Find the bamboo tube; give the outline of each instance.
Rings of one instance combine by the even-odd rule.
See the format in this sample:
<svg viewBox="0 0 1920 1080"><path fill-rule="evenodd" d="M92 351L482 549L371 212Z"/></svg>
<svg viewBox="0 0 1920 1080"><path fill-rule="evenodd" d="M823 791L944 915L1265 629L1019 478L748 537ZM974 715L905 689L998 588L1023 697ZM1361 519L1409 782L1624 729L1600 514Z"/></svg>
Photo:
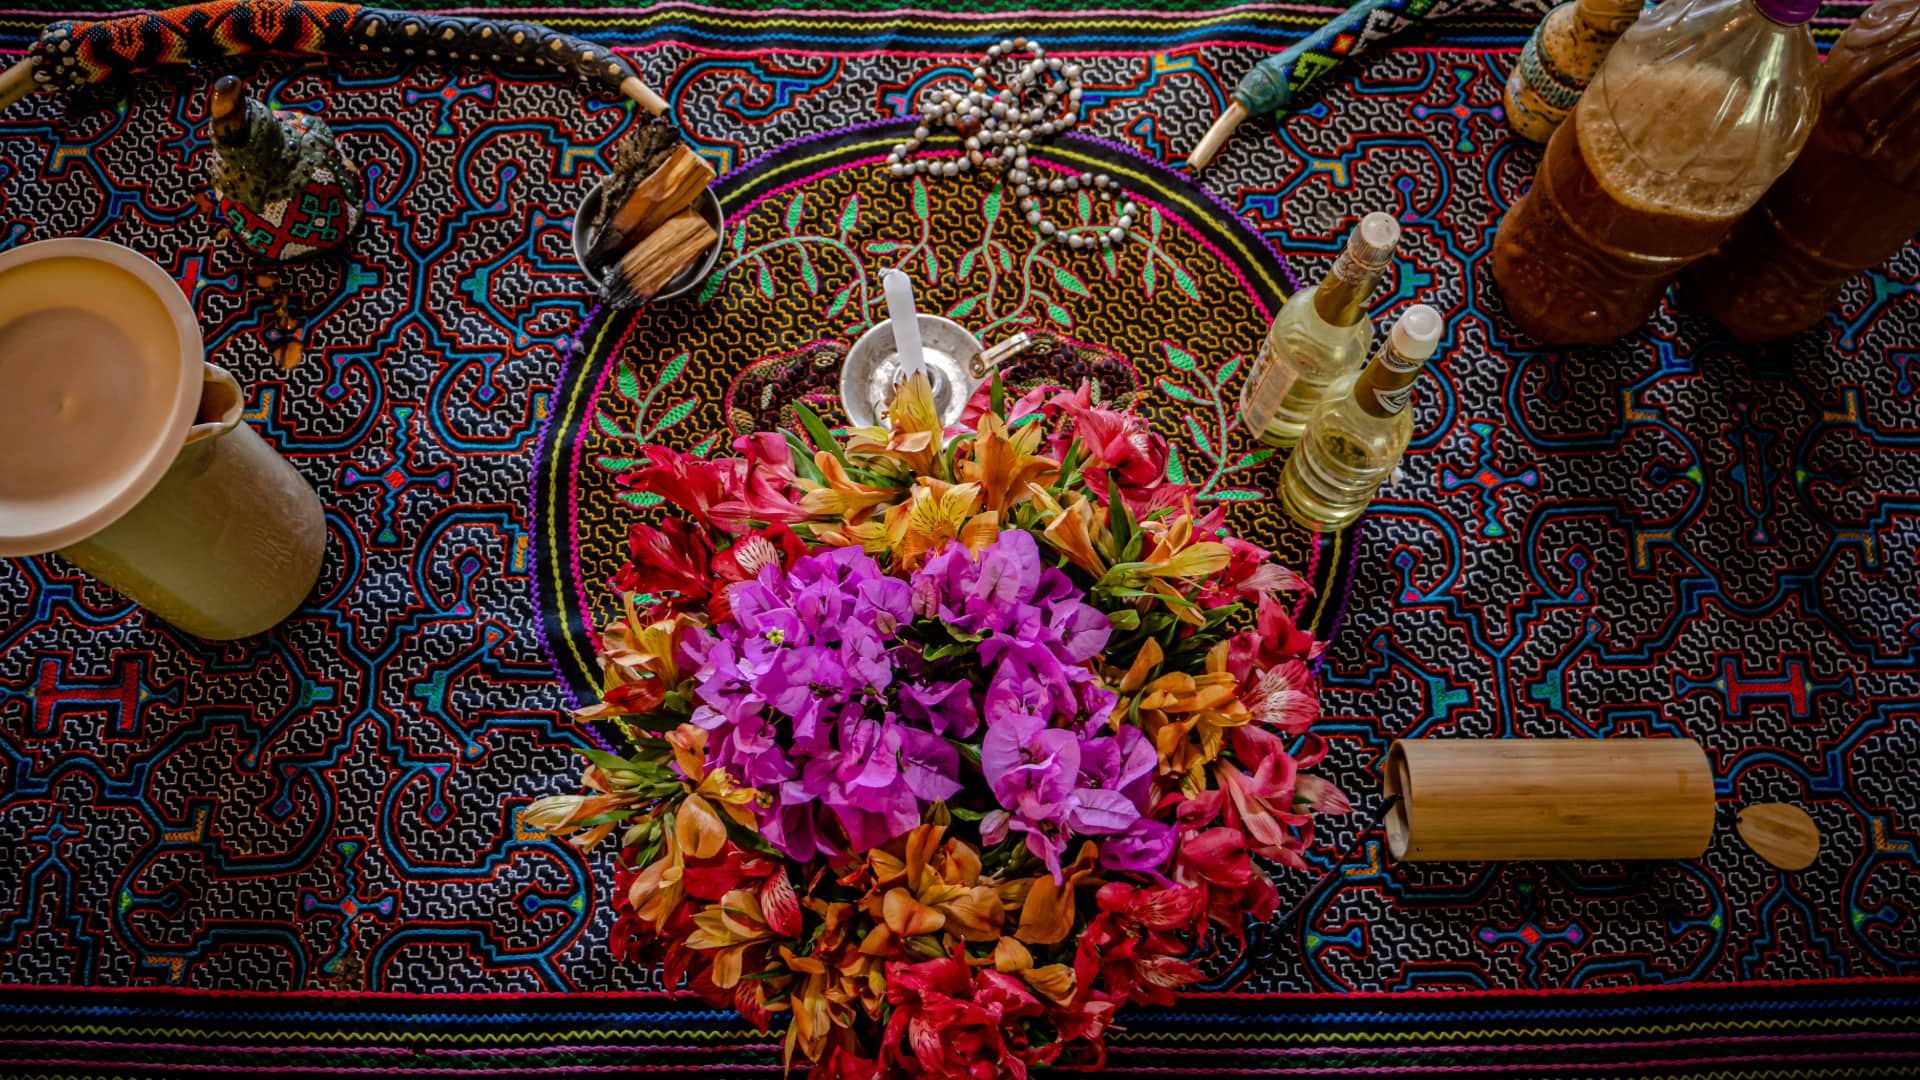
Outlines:
<svg viewBox="0 0 1920 1080"><path fill-rule="evenodd" d="M1397 740L1391 746L1383 767L1385 792L1402 798L1384 819L1390 853L1400 861L1479 861L1691 859L1705 852L1715 824L1716 794L1705 751L1691 739L1577 739Z"/></svg>
<svg viewBox="0 0 1920 1080"><path fill-rule="evenodd" d="M0 74L0 111L3 111L17 101L34 92L38 88L33 76L34 68L32 58L20 60Z"/></svg>

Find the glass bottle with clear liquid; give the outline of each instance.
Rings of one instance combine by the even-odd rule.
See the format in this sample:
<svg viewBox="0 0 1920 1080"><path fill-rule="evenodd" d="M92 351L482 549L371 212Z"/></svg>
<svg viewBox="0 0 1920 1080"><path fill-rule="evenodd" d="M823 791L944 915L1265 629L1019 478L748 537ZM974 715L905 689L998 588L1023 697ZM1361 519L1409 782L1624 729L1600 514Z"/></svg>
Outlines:
<svg viewBox="0 0 1920 1080"><path fill-rule="evenodd" d="M1366 316L1368 301L1391 262L1400 237L1399 225L1389 214L1376 212L1366 215L1350 235L1345 248L1322 283L1291 295L1276 318L1241 393L1241 424L1260 441L1285 448L1296 444L1315 408L1324 401L1342 396L1363 367L1372 341L1372 327Z"/></svg>
<svg viewBox="0 0 1920 1080"><path fill-rule="evenodd" d="M1412 435L1413 417L1409 407L1417 374L1436 350L1444 324L1435 308L1416 303L1401 315L1383 344L1343 399L1323 403L1313 414L1299 443L1286 461L1280 485L1281 504L1292 519L1317 531L1339 529L1357 519L1398 463Z"/></svg>

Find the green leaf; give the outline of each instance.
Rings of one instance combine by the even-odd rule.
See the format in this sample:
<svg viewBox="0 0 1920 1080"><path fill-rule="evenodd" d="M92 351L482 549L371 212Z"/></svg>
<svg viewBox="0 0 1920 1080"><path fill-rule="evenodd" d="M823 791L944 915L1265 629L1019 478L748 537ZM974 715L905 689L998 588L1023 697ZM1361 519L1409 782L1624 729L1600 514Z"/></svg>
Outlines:
<svg viewBox="0 0 1920 1080"><path fill-rule="evenodd" d="M1178 485L1189 483L1179 454L1178 443L1170 443L1166 469L1166 475L1169 482Z"/></svg>
<svg viewBox="0 0 1920 1080"><path fill-rule="evenodd" d="M819 291L819 282L813 264L804 247L797 248L801 277L810 295L817 295Z"/></svg>
<svg viewBox="0 0 1920 1080"><path fill-rule="evenodd" d="M927 220L929 215L927 190L922 177L916 176L914 180L913 193L913 207L915 216L923 222Z"/></svg>
<svg viewBox="0 0 1920 1080"><path fill-rule="evenodd" d="M610 772L616 771L640 773L644 763L631 762L607 751L595 749L584 749L579 752L592 764Z"/></svg>
<svg viewBox="0 0 1920 1080"><path fill-rule="evenodd" d="M1004 415L1005 390L1000 370L996 367L992 374L990 385L990 411L997 415Z"/></svg>
<svg viewBox="0 0 1920 1080"><path fill-rule="evenodd" d="M1276 451L1272 448L1264 448L1244 453L1234 465L1230 466L1230 471L1236 471L1255 466L1269 459Z"/></svg>
<svg viewBox="0 0 1920 1080"><path fill-rule="evenodd" d="M924 259L929 284L937 284L939 280L939 266L936 254L930 246L924 253Z"/></svg>
<svg viewBox="0 0 1920 1080"><path fill-rule="evenodd" d="M841 289L825 313L826 318L836 317L847 305L855 286L855 282L850 282Z"/></svg>
<svg viewBox="0 0 1920 1080"><path fill-rule="evenodd" d="M660 505L664 501L661 496L651 492L634 492L622 491L615 494L623 502L638 509L645 509Z"/></svg>
<svg viewBox="0 0 1920 1080"><path fill-rule="evenodd" d="M1199 301L1200 297L1196 286L1191 276L1182 267L1175 265L1173 272L1175 285L1192 300Z"/></svg>
<svg viewBox="0 0 1920 1080"><path fill-rule="evenodd" d="M1118 271L1117 262L1117 251L1112 247L1104 247L1101 253L1101 260L1109 276L1117 276Z"/></svg>
<svg viewBox="0 0 1920 1080"><path fill-rule="evenodd" d="M678 402L661 415L652 430L657 433L677 425L690 416L698 404L698 397L693 397Z"/></svg>
<svg viewBox="0 0 1920 1080"><path fill-rule="evenodd" d="M1162 232L1162 220L1160 212L1157 206L1150 206L1148 214L1150 229L1150 236L1157 242Z"/></svg>
<svg viewBox="0 0 1920 1080"><path fill-rule="evenodd" d="M656 381L656 389L664 388L676 381L686 369L690 361L690 352L683 352L670 360L663 367L660 375Z"/></svg>
<svg viewBox="0 0 1920 1080"><path fill-rule="evenodd" d="M1127 547L1134 534L1135 524L1130 510L1121 495L1116 473L1110 470L1108 474L1109 483L1108 502L1109 528L1112 533L1116 546L1123 549Z"/></svg>
<svg viewBox="0 0 1920 1080"><path fill-rule="evenodd" d="M709 435L690 449L689 454L696 457L705 458L717 447L721 432L716 432Z"/></svg>
<svg viewBox="0 0 1920 1080"><path fill-rule="evenodd" d="M947 811L955 819L966 822L978 822L984 818L986 812L948 805Z"/></svg>
<svg viewBox="0 0 1920 1080"><path fill-rule="evenodd" d="M857 193L850 197L844 208L838 224L839 231L843 238L852 232L856 227L859 209L859 198Z"/></svg>
<svg viewBox="0 0 1920 1080"><path fill-rule="evenodd" d="M697 301L703 304L710 300L717 292L726 275L726 269L716 269L709 277L698 296Z"/></svg>
<svg viewBox="0 0 1920 1080"><path fill-rule="evenodd" d="M978 303L982 294L976 294L967 297L960 301L947 311L947 317L955 319L961 318L972 312Z"/></svg>
<svg viewBox="0 0 1920 1080"><path fill-rule="evenodd" d="M1235 355L1221 365L1215 376L1215 383L1223 387L1237 372L1243 359L1242 355Z"/></svg>
<svg viewBox="0 0 1920 1080"><path fill-rule="evenodd" d="M595 462L598 467L604 470L618 473L639 467L647 463L642 459L630 457L596 456Z"/></svg>
<svg viewBox="0 0 1920 1080"><path fill-rule="evenodd" d="M1085 283L1076 275L1057 264L1054 268L1054 278L1057 284L1065 291L1073 295L1085 297L1091 295Z"/></svg>
<svg viewBox="0 0 1920 1080"><path fill-rule="evenodd" d="M826 450L845 465L847 461L844 450L831 434L817 414L803 401L795 401L796 411L809 439L817 450Z"/></svg>
<svg viewBox="0 0 1920 1080"><path fill-rule="evenodd" d="M1152 297L1155 289L1157 272L1156 268L1157 264L1156 259L1150 254L1143 267L1142 278L1145 294L1148 298Z"/></svg>
<svg viewBox="0 0 1920 1080"><path fill-rule="evenodd" d="M744 251L746 243L748 228L747 223L743 221L735 232L732 243L732 250L737 255Z"/></svg>
<svg viewBox="0 0 1920 1080"><path fill-rule="evenodd" d="M1076 208L1080 219L1084 224L1091 221L1093 205L1090 194L1083 190L1078 193L1076 201Z"/></svg>
<svg viewBox="0 0 1920 1080"><path fill-rule="evenodd" d="M963 760L975 771L980 771L982 767L979 746L959 739L948 738L948 742L952 744Z"/></svg>
<svg viewBox="0 0 1920 1080"><path fill-rule="evenodd" d="M979 249L969 249L962 257L957 268L957 276L962 279L968 278L971 274Z"/></svg>
<svg viewBox="0 0 1920 1080"><path fill-rule="evenodd" d="M1193 357L1184 350L1170 343L1163 342L1162 346L1167 355L1169 363L1175 368L1184 372L1193 372L1196 368L1196 363Z"/></svg>
<svg viewBox="0 0 1920 1080"><path fill-rule="evenodd" d="M1013 268L1013 260L1009 249L1003 245L996 245L999 264L1003 272L1011 272Z"/></svg>
<svg viewBox="0 0 1920 1080"><path fill-rule="evenodd" d="M1186 414L1183 418L1193 441L1203 454L1210 459L1218 461L1221 455L1216 451L1211 440L1198 421L1192 414Z"/></svg>
<svg viewBox="0 0 1920 1080"><path fill-rule="evenodd" d="M985 199L983 211L986 223L990 225L996 220L1000 210L1002 199L1003 183L996 183Z"/></svg>
<svg viewBox="0 0 1920 1080"><path fill-rule="evenodd" d="M1265 497L1261 491L1253 489L1236 488L1218 490L1198 497L1203 500L1234 502L1253 502Z"/></svg>
<svg viewBox="0 0 1920 1080"><path fill-rule="evenodd" d="M616 387L619 395L637 404L640 399L639 381L637 374L630 363L622 362L617 366L616 377Z"/></svg>
<svg viewBox="0 0 1920 1080"><path fill-rule="evenodd" d="M1046 304L1048 317L1061 327L1070 329L1074 325L1072 317L1068 311L1047 299Z"/></svg>
<svg viewBox="0 0 1920 1080"><path fill-rule="evenodd" d="M1156 385L1163 393L1177 401L1187 404L1198 405L1207 404L1206 400L1182 384L1174 382L1163 376L1155 379Z"/></svg>
<svg viewBox="0 0 1920 1080"><path fill-rule="evenodd" d="M795 196L789 206L785 219L785 226L788 233L792 233L797 230L803 215L805 192L800 190Z"/></svg>
<svg viewBox="0 0 1920 1080"><path fill-rule="evenodd" d="M621 439L631 439L635 437L623 430L608 416L602 412L595 412L595 424L602 434L612 438Z"/></svg>
<svg viewBox="0 0 1920 1080"><path fill-rule="evenodd" d="M866 249L869 254L876 255L886 254L906 245L891 241L873 241L866 244Z"/></svg>

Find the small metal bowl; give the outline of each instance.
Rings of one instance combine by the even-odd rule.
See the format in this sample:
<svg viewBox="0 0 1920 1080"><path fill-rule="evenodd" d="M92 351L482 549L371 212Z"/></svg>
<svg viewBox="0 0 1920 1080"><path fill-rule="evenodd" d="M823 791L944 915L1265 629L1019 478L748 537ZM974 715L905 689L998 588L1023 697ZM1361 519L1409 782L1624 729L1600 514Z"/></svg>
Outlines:
<svg viewBox="0 0 1920 1080"><path fill-rule="evenodd" d="M662 303L689 292L706 279L717 262L722 248L725 220L719 201L710 189L702 191L692 205L715 231L716 239L704 256L674 276L650 303ZM572 231L572 248L577 263L584 277L597 293L602 288L602 278L587 265L586 254L590 246L587 226L597 216L604 195L605 179L589 190L575 212Z"/></svg>

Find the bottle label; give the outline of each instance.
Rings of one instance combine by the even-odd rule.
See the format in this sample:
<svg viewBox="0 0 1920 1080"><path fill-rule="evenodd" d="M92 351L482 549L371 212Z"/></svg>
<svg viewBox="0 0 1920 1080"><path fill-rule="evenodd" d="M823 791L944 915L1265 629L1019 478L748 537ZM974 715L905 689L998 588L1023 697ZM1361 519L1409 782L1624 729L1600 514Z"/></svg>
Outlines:
<svg viewBox="0 0 1920 1080"><path fill-rule="evenodd" d="M1414 392L1414 383L1410 381L1399 386L1388 388L1372 387L1373 394L1380 411L1378 415L1387 416L1397 415L1406 409Z"/></svg>
<svg viewBox="0 0 1920 1080"><path fill-rule="evenodd" d="M1249 432L1257 437L1266 430L1299 375L1293 365L1272 348L1269 343L1263 343L1262 351L1251 372L1242 399L1242 423Z"/></svg>

